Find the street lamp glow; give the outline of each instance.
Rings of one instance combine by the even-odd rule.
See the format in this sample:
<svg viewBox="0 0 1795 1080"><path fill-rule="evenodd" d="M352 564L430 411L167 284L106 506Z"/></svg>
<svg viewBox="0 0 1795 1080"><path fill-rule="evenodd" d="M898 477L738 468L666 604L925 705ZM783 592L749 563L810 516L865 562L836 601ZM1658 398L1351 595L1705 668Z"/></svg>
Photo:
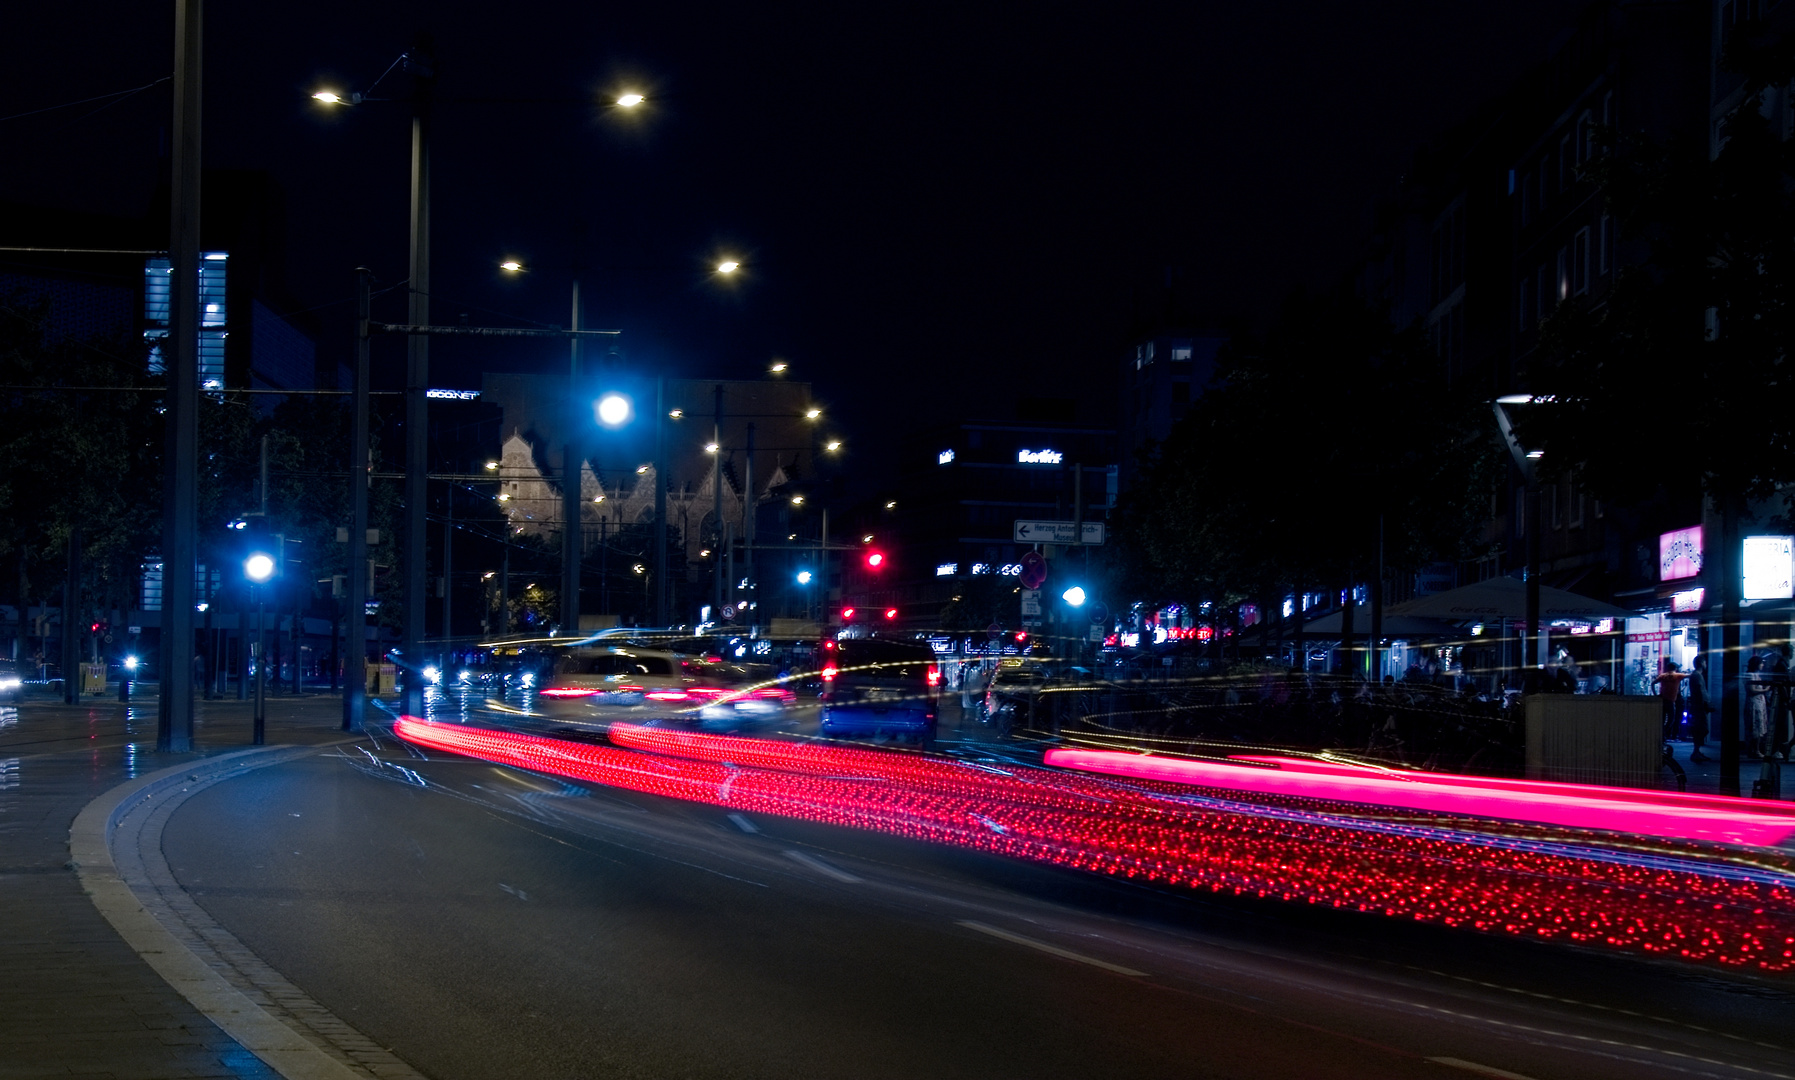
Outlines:
<svg viewBox="0 0 1795 1080"><path fill-rule="evenodd" d="M820 408L813 407L807 410L803 416L808 419L814 420L819 418L821 414Z"/></svg>
<svg viewBox="0 0 1795 1080"><path fill-rule="evenodd" d="M1082 587L1074 586L1065 591L1062 595L1062 599L1069 605L1073 607L1079 607L1083 605L1086 599L1086 594Z"/></svg>
<svg viewBox="0 0 1795 1080"><path fill-rule="evenodd" d="M310 95L313 99L328 105L334 105L352 103L352 101L333 91L327 90L321 90Z"/></svg>
<svg viewBox="0 0 1795 1080"><path fill-rule="evenodd" d="M508 273L516 274L524 272L525 268L523 264L518 260L514 259L507 259L499 264L500 269Z"/></svg>
<svg viewBox="0 0 1795 1080"><path fill-rule="evenodd" d="M838 452L843 444L838 440L830 440L825 446L826 452Z"/></svg>
<svg viewBox="0 0 1795 1080"><path fill-rule="evenodd" d="M862 543L872 543L874 539L874 534L865 534L862 538Z"/></svg>
<svg viewBox="0 0 1795 1080"><path fill-rule="evenodd" d="M802 506L806 498L802 495L794 495L791 500L793 506Z"/></svg>
<svg viewBox="0 0 1795 1080"><path fill-rule="evenodd" d="M735 260L724 260L719 263L716 268L717 272L723 274L731 274L737 271L741 264Z"/></svg>
<svg viewBox="0 0 1795 1080"><path fill-rule="evenodd" d="M812 573L808 570L800 570L796 576L797 582L802 585L808 585L812 579Z"/></svg>
<svg viewBox="0 0 1795 1080"><path fill-rule="evenodd" d="M485 470L490 471L495 471L499 468L500 464L498 461L492 461L490 460L484 463Z"/></svg>
<svg viewBox="0 0 1795 1080"><path fill-rule="evenodd" d="M246 575L252 581L258 583L266 582L274 574L275 564L273 558L266 554L258 553L250 556L245 562L244 566Z"/></svg>
<svg viewBox="0 0 1795 1080"><path fill-rule="evenodd" d="M649 471L650 467L648 464L644 464L637 467L636 472L639 475L644 475Z"/></svg>
<svg viewBox="0 0 1795 1080"><path fill-rule="evenodd" d="M783 361L776 361L769 368L770 372L774 374L783 374L788 368L788 364Z"/></svg>
<svg viewBox="0 0 1795 1080"><path fill-rule="evenodd" d="M631 409L630 401L621 394L606 394L597 404L596 412L599 422L608 427L619 427L630 419Z"/></svg>
<svg viewBox="0 0 1795 1080"><path fill-rule="evenodd" d="M897 502L893 500L885 502L885 509L890 510L895 509Z"/></svg>
<svg viewBox="0 0 1795 1080"><path fill-rule="evenodd" d="M626 108L632 108L641 104L645 101L644 95L632 92L623 94L616 99L616 105Z"/></svg>
<svg viewBox="0 0 1795 1080"><path fill-rule="evenodd" d="M684 416L683 409L676 408L669 411L668 416L672 419L680 419Z"/></svg>
<svg viewBox="0 0 1795 1080"><path fill-rule="evenodd" d="M719 445L713 441L705 444L705 452L714 454L719 451Z"/></svg>

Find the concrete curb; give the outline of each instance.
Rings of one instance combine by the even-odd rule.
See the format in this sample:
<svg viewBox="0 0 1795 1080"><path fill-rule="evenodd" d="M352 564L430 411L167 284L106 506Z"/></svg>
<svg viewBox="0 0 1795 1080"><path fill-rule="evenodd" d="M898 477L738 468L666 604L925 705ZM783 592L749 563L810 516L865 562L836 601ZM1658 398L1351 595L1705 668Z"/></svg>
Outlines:
<svg viewBox="0 0 1795 1080"><path fill-rule="evenodd" d="M330 1056L233 987L156 920L119 876L109 845L117 824L125 815L164 792L203 778L213 779L316 753L322 746L280 746L232 752L160 770L111 789L85 806L69 829L70 862L98 910L137 954L201 1013L287 1080L363 1080L361 1075Z"/></svg>

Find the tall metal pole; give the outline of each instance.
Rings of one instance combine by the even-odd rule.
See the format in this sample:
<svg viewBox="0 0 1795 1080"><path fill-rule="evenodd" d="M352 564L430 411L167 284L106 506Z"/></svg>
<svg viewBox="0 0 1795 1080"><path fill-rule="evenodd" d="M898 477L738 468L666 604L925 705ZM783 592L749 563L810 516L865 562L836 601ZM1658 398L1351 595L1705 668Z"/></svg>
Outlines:
<svg viewBox="0 0 1795 1080"><path fill-rule="evenodd" d="M566 636L580 637L579 621L581 582L581 562L583 554L581 490L582 472L579 434L585 417L578 403L580 348L579 338L570 338L570 360L567 404L569 425L563 451L563 457L561 633ZM580 330L580 284L575 278L572 288L571 330Z"/></svg>
<svg viewBox="0 0 1795 1080"><path fill-rule="evenodd" d="M743 620L750 629L757 625L759 616L754 568L755 515L757 507L754 484L754 461L756 425L751 422L747 425L743 501L743 578L748 584L749 590L745 598L738 603L738 613L747 612Z"/></svg>
<svg viewBox="0 0 1795 1080"><path fill-rule="evenodd" d="M658 377L656 382L655 453L655 517L654 540L656 549L654 563L655 585L655 625L660 628L669 625L669 607L666 500L667 488L667 463L665 429L666 410L665 397L665 377Z"/></svg>
<svg viewBox="0 0 1795 1080"><path fill-rule="evenodd" d="M352 516L348 539L348 609L345 620L347 668L342 730L359 733L364 727L367 682L366 609L369 588L367 536L370 452L369 441L370 404L369 389L370 365L371 271L365 267L357 269L357 330L353 404L353 421L350 472Z"/></svg>
<svg viewBox="0 0 1795 1080"><path fill-rule="evenodd" d="M80 657L78 629L81 619L82 540L80 526L71 527L67 540L67 571L62 610L61 643L61 665L63 676L65 704L77 703L80 689L79 667ZM164 578L166 587L167 575L165 567Z"/></svg>
<svg viewBox="0 0 1795 1080"><path fill-rule="evenodd" d="M715 533L710 539L712 549L713 591L712 620L720 622L724 597L723 516L721 463L723 455L721 432L724 387L720 382L714 388L714 423L712 444L715 448L713 463L713 526Z"/></svg>
<svg viewBox="0 0 1795 1080"><path fill-rule="evenodd" d="M267 658L263 587L257 584L254 588L257 594L256 621L257 627L255 653L255 687L252 740L254 745L265 745L266 676Z"/></svg>
<svg viewBox="0 0 1795 1080"><path fill-rule="evenodd" d="M428 448L428 336L414 333L407 340L408 357L405 393L406 464L404 487L406 531L403 644L406 673L403 712L412 715L423 715L422 640L425 635L427 458ZM408 65L415 78L411 168L411 218L409 264L409 322L416 326L429 325L430 258L429 249L429 119L433 78L427 55Z"/></svg>
<svg viewBox="0 0 1795 1080"><path fill-rule="evenodd" d="M160 683L157 734L157 751L182 753L192 750L193 714L193 625L197 530L197 448L200 225L202 44L202 0L176 0L170 238L171 292L167 367L164 511L162 532L163 590L160 635Z"/></svg>
<svg viewBox="0 0 1795 1080"><path fill-rule="evenodd" d="M1526 476L1525 503L1526 552L1525 613L1523 668L1542 668L1546 659L1543 653L1540 617L1540 553L1543 524L1541 513L1541 494L1534 470L1528 469ZM1524 669L1522 677L1525 687L1527 675Z"/></svg>
<svg viewBox="0 0 1795 1080"><path fill-rule="evenodd" d="M443 534L442 581L442 602L441 609L442 621L443 655L438 669L446 681L449 668L448 654L452 648L450 641L452 637L451 582L452 572L453 502L454 483L447 486Z"/></svg>

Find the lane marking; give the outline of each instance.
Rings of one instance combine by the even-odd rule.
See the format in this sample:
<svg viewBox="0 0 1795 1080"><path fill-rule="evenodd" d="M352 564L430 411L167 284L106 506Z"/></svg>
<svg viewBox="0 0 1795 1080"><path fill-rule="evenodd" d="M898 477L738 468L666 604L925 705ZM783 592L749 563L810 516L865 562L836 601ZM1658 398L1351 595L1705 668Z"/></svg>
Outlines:
<svg viewBox="0 0 1795 1080"><path fill-rule="evenodd" d="M785 855L789 858L816 871L843 883L859 883L864 879L832 865L817 857L795 850L786 850Z"/></svg>
<svg viewBox="0 0 1795 1080"><path fill-rule="evenodd" d="M1430 1062L1502 1080L1533 1080L1533 1078L1518 1073L1447 1056L1433 1056L1426 1059Z"/></svg>
<svg viewBox="0 0 1795 1080"><path fill-rule="evenodd" d="M755 834L760 832L757 826L750 820L740 813L730 813L726 817L743 832L749 834Z"/></svg>
<svg viewBox="0 0 1795 1080"><path fill-rule="evenodd" d="M1127 976L1147 977L1147 973L1116 964L1057 946L1047 942L1017 934L981 922L970 920L958 920L956 924L1011 943L1021 945L1062 958L1082 963Z"/></svg>

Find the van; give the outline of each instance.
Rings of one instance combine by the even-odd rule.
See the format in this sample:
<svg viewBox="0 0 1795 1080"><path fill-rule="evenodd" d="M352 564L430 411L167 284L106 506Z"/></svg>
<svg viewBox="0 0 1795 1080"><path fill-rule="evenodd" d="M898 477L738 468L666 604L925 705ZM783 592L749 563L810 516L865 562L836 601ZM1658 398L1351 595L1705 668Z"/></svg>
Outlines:
<svg viewBox="0 0 1795 1080"><path fill-rule="evenodd" d="M825 643L822 651L820 729L824 737L842 735L899 735L911 737L923 745L931 745L936 738L941 671L932 648L923 643L872 638L853 638Z"/></svg>

